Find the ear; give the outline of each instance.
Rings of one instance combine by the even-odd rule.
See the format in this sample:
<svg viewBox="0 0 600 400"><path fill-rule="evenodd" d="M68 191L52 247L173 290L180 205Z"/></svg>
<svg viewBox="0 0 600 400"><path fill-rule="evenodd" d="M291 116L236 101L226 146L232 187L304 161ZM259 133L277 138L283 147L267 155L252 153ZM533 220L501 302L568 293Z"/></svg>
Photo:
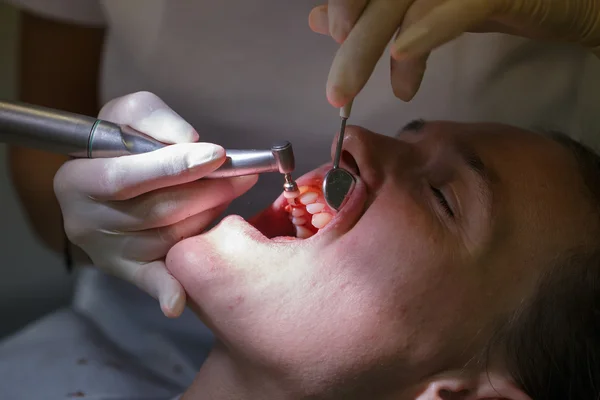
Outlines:
<svg viewBox="0 0 600 400"><path fill-rule="evenodd" d="M467 370L453 373L447 373L433 377L426 385L426 389L414 400L533 400L527 395L513 383L508 374L503 374L490 371L472 375Z"/></svg>
<svg viewBox="0 0 600 400"><path fill-rule="evenodd" d="M522 391L513 381L510 377L508 373L497 372L493 371L489 371L481 373L476 392L477 396L473 399L482 400L532 400L529 396Z"/></svg>

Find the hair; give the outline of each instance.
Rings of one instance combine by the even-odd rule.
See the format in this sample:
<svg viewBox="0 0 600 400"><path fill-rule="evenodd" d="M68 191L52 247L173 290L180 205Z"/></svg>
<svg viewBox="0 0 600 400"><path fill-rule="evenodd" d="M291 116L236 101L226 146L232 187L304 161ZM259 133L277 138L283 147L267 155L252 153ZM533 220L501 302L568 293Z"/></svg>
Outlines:
<svg viewBox="0 0 600 400"><path fill-rule="evenodd" d="M500 330L494 341L500 344L500 351L509 372L517 385L534 400L600 400L600 157L594 151L563 134L553 132L548 135L569 150L577 161L578 168L584 183L583 191L588 198L593 210L586 234L592 235L592 244L583 244L558 257L542 275L532 296L517 310Z"/></svg>

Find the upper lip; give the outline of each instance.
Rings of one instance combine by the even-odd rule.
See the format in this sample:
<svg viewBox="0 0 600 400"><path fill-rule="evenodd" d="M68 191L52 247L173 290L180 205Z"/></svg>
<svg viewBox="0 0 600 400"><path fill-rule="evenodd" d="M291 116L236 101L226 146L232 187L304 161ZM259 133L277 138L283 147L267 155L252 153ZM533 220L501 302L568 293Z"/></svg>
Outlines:
<svg viewBox="0 0 600 400"><path fill-rule="evenodd" d="M347 126L346 132L342 148L342 153L339 166L344 169L361 178L371 192L375 192L381 181L379 174L372 162L376 162L372 156L373 151L369 147L370 143L375 135L364 129L356 126ZM304 175L297 180L298 185L320 185L325 175L332 167L333 161L330 162L324 164L312 171ZM331 148L331 158L333 160L337 141L337 134L333 140Z"/></svg>
<svg viewBox="0 0 600 400"><path fill-rule="evenodd" d="M342 149L342 154L340 162L341 167L361 177L367 187L371 192L375 192L381 181L380 173L378 173L377 164L378 160L372 156L376 153L373 148L377 135L357 126L347 126ZM332 143L331 152L332 160L335 153L335 145L337 141L337 135Z"/></svg>

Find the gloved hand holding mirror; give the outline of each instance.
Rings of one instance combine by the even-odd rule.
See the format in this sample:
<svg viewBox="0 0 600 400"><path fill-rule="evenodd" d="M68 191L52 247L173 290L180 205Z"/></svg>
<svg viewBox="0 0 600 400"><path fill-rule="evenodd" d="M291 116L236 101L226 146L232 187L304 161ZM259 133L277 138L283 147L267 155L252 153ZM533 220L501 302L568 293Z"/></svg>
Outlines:
<svg viewBox="0 0 600 400"><path fill-rule="evenodd" d="M309 25L313 31L332 36L341 46L332 64L327 84L327 96L332 105L339 108L352 100L364 87L386 47L391 42L391 83L395 95L405 101L411 100L419 90L426 68L427 60L431 51L466 32L498 32L536 39L566 41L580 44L600 56L600 3L595 0L397 0L329 0L327 4L313 8L309 16Z"/></svg>

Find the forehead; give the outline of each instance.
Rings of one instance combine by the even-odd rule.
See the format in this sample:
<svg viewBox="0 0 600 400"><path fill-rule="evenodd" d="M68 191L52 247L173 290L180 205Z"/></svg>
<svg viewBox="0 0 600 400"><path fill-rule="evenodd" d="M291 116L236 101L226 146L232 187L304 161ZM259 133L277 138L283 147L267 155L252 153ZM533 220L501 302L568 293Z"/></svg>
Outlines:
<svg viewBox="0 0 600 400"><path fill-rule="evenodd" d="M570 163L574 166L571 154L564 146L552 139L541 134L507 125L491 123L465 123L438 121L424 123L419 129L437 140L452 139L467 143L471 146L476 147L479 152L487 152L492 149L496 150L489 156L496 158L493 153L500 155L508 150L514 157L522 160L533 159L541 160L550 157L558 157L558 161ZM520 149L515 153L511 153L516 149Z"/></svg>
<svg viewBox="0 0 600 400"><path fill-rule="evenodd" d="M583 182L580 175L577 162L570 150L553 139L537 133L509 126L497 124L465 124L455 126L449 133L459 141L467 144L476 152L490 171L499 185L521 193L523 197L536 196L537 203L547 203L548 197L553 198L552 193L558 194L567 191L572 194L581 193Z"/></svg>
<svg viewBox="0 0 600 400"><path fill-rule="evenodd" d="M563 190L576 187L581 189L582 182L574 155L565 146L550 138L540 134L510 126L499 124L470 124L447 122L429 122L422 128L423 132L441 145L445 142L457 142L468 146L480 157L489 171L493 173L495 179L510 186L518 186L525 181L532 189Z"/></svg>

